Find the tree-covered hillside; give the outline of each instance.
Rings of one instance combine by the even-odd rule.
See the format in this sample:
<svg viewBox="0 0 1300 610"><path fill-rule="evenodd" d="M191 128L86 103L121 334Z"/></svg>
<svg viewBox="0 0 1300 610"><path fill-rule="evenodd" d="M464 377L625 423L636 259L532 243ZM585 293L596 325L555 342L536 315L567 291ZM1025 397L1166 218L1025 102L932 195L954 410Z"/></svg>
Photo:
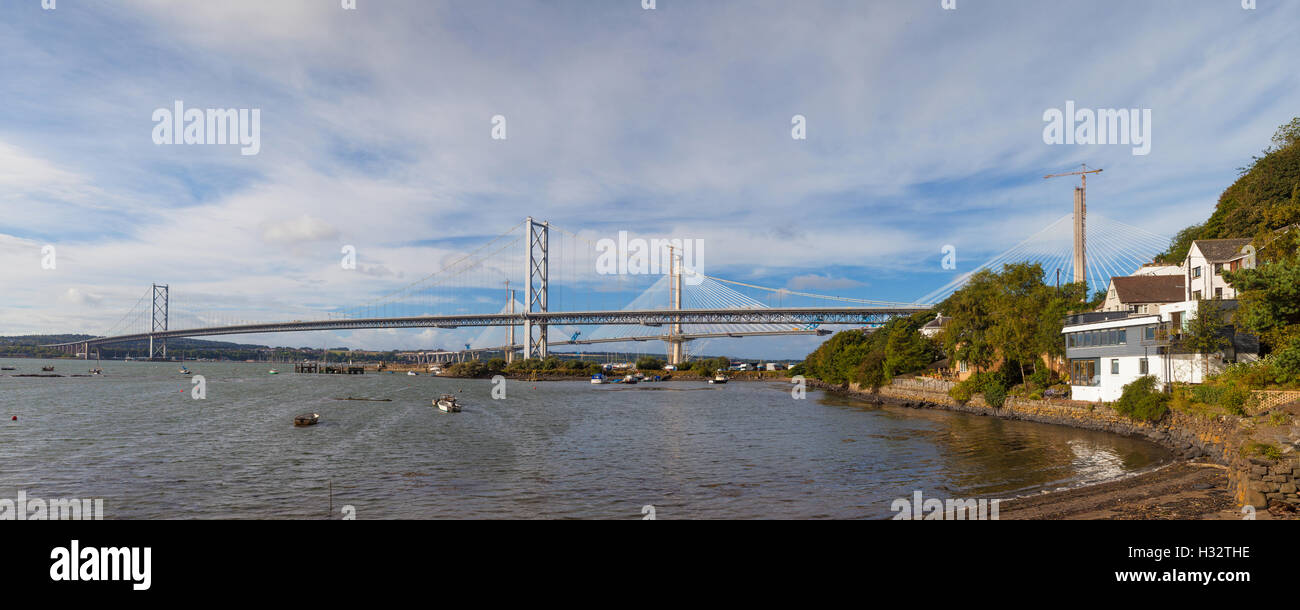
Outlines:
<svg viewBox="0 0 1300 610"><path fill-rule="evenodd" d="M1207 221L1184 229L1176 236L1168 250L1160 255L1157 260L1172 264L1180 263L1185 257L1193 241L1199 239L1257 237L1300 222L1300 116L1279 128L1273 138L1273 144L1243 170L1241 177L1223 192L1213 213Z"/></svg>

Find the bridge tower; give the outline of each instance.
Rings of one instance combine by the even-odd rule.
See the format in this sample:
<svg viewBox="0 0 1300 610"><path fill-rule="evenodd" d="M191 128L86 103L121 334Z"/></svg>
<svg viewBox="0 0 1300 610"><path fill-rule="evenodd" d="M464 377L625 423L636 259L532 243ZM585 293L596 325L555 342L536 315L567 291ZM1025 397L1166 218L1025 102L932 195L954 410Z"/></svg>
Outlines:
<svg viewBox="0 0 1300 610"><path fill-rule="evenodd" d="M505 357L506 364L514 362L514 346L516 338L515 330L515 325L511 324L509 327L509 332ZM509 288L509 280L505 281L508 295L508 313L512 315L515 313L514 303L515 299L515 291Z"/></svg>
<svg viewBox="0 0 1300 610"><path fill-rule="evenodd" d="M149 340L149 359L166 358L166 338L159 339L156 344L152 333L168 330L169 300L169 285L152 284L152 325Z"/></svg>
<svg viewBox="0 0 1300 610"><path fill-rule="evenodd" d="M673 310L680 310L682 303L682 272L675 254L675 248L669 245L669 252L670 280L669 285L671 306ZM679 320L675 320L670 327L669 339L666 340L668 344L668 363L675 366L682 364L684 360L684 340L680 338L682 334L682 328Z"/></svg>
<svg viewBox="0 0 1300 610"><path fill-rule="evenodd" d="M534 313L547 313L548 279L548 248L549 222L537 223L531 216L526 219L526 240L527 305L524 314L524 358L547 358L547 326L545 322L534 323L529 316Z"/></svg>
<svg viewBox="0 0 1300 610"><path fill-rule="evenodd" d="M1096 174L1102 172L1102 169L1089 170L1085 163L1079 171L1061 173L1049 175L1043 178L1048 179L1057 177L1078 175L1081 179L1081 186L1074 189L1073 232L1074 243L1073 252L1073 268L1072 281L1078 283L1084 283L1086 289L1087 279L1086 246L1086 178L1088 174ZM1089 297L1085 289L1085 301Z"/></svg>

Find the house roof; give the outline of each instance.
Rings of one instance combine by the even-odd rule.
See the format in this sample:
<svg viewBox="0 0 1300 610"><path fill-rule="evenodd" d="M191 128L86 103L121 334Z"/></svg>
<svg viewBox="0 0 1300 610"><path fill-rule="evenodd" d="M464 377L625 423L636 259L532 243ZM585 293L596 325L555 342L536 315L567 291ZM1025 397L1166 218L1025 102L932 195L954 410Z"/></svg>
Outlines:
<svg viewBox="0 0 1300 610"><path fill-rule="evenodd" d="M925 324L922 328L942 328L951 318L942 315L938 315L938 316Z"/></svg>
<svg viewBox="0 0 1300 610"><path fill-rule="evenodd" d="M1141 275L1137 276L1120 276L1111 278L1119 300L1123 303L1169 303L1183 301L1185 294L1185 279L1183 275Z"/></svg>
<svg viewBox="0 0 1300 610"><path fill-rule="evenodd" d="M1252 241L1250 238L1233 238L1231 239L1215 239L1195 240L1194 244L1206 259L1210 262L1225 262L1241 257L1241 249Z"/></svg>

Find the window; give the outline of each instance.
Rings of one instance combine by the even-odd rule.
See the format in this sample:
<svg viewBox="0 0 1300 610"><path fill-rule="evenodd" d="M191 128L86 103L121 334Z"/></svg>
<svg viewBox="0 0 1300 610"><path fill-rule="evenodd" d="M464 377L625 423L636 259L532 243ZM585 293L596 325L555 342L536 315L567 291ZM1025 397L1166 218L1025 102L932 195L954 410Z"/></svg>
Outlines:
<svg viewBox="0 0 1300 610"><path fill-rule="evenodd" d="M1201 276L1201 268L1202 267L1198 266L1192 269L1192 277L1195 278L1200 278Z"/></svg>
<svg viewBox="0 0 1300 610"><path fill-rule="evenodd" d="M1152 326L1148 326L1143 329L1143 339L1148 340L1154 340L1156 337L1156 327Z"/></svg>
<svg viewBox="0 0 1300 610"><path fill-rule="evenodd" d="M1096 375L1098 363L1098 359L1075 359L1070 361L1071 385L1080 386L1093 386L1100 385L1100 378Z"/></svg>
<svg viewBox="0 0 1300 610"><path fill-rule="evenodd" d="M962 372L966 372L968 371L968 367L967 362L963 361L959 363L959 370Z"/></svg>
<svg viewBox="0 0 1300 610"><path fill-rule="evenodd" d="M1111 375L1118 375L1119 373L1120 362L1119 359L1111 359Z"/></svg>
<svg viewBox="0 0 1300 610"><path fill-rule="evenodd" d="M1149 373L1149 368L1148 359L1145 357L1139 359L1139 373L1144 376Z"/></svg>
<svg viewBox="0 0 1300 610"><path fill-rule="evenodd" d="M1127 345L1127 339L1128 329L1121 329L1117 331L1117 343L1121 345Z"/></svg>
<svg viewBox="0 0 1300 610"><path fill-rule="evenodd" d="M1223 297L1223 288L1219 287L1216 287L1214 293L1214 298L1217 300L1221 300Z"/></svg>
<svg viewBox="0 0 1300 610"><path fill-rule="evenodd" d="M1202 294L1200 290L1197 290L1192 292L1192 300L1197 300L1198 302L1201 298L1201 294Z"/></svg>
<svg viewBox="0 0 1300 610"><path fill-rule="evenodd" d="M1214 263L1213 267L1215 275L1222 275L1223 267L1222 263Z"/></svg>

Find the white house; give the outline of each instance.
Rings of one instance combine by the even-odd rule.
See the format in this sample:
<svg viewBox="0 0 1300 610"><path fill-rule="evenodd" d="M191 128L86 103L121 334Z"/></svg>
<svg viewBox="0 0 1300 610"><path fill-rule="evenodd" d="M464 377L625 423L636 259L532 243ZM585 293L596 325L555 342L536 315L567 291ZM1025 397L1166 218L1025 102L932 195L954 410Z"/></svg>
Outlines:
<svg viewBox="0 0 1300 610"><path fill-rule="evenodd" d="M1177 337L1182 334L1188 320L1195 318L1198 301L1183 301L1159 306L1155 313L1123 311L1091 312L1070 316L1063 328L1072 389L1072 398L1076 400L1113 402L1121 396L1123 386L1142 376L1151 375L1158 379L1160 388L1171 382L1200 383L1204 381L1206 360L1198 353L1185 353L1175 349ZM1228 362L1257 360L1258 344L1252 336L1236 333L1229 326L1226 335L1230 343L1221 353L1211 354L1208 362L1210 375L1220 373ZM1225 317L1236 307L1236 300L1222 303Z"/></svg>
<svg viewBox="0 0 1300 610"><path fill-rule="evenodd" d="M1186 284L1184 300L1193 301L1204 299L1222 299L1229 300L1237 298L1236 292L1223 278L1223 272L1234 270L1244 267L1249 268L1254 267L1253 252L1247 248L1251 241L1248 237L1237 239L1219 239L1197 240L1193 242L1183 266L1186 276Z"/></svg>

